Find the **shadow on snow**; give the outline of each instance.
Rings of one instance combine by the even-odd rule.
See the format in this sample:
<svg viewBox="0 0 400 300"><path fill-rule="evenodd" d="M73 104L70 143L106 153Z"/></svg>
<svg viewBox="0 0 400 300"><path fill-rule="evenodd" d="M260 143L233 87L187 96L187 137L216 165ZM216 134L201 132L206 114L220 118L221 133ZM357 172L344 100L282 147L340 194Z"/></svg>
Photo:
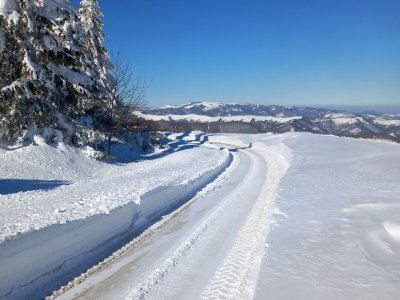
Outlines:
<svg viewBox="0 0 400 300"><path fill-rule="evenodd" d="M65 181L57 180L37 180L15 179L0 179L0 195L5 195L12 194L20 192L25 192L39 190L47 190L56 188L63 185L69 185L70 183Z"/></svg>
<svg viewBox="0 0 400 300"><path fill-rule="evenodd" d="M208 141L208 136L211 134L206 134L202 133L195 135L194 140L190 140L184 139L189 136L190 132L185 132L169 142L168 144L169 148L157 153L145 154L141 154L133 153L127 156L125 151L121 149L118 149L118 145L114 145L113 150L112 150L115 156L112 160L107 161L108 163L117 164L124 164L142 161L157 159L173 153L201 146ZM170 134L167 133L167 138Z"/></svg>

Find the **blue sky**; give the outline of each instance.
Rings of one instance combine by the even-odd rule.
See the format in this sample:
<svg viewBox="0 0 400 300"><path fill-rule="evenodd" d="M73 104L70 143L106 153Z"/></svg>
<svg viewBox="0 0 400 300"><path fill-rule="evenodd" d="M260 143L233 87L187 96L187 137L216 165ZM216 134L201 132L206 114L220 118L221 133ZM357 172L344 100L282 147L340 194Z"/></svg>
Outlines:
<svg viewBox="0 0 400 300"><path fill-rule="evenodd" d="M106 41L108 49L121 52L132 65L136 73L145 75L153 80L147 95L151 105L176 104L202 100L213 101L292 105L395 105L400 103L400 0L277 0L273 1L241 0L119 0L113 1L99 0L104 13Z"/></svg>

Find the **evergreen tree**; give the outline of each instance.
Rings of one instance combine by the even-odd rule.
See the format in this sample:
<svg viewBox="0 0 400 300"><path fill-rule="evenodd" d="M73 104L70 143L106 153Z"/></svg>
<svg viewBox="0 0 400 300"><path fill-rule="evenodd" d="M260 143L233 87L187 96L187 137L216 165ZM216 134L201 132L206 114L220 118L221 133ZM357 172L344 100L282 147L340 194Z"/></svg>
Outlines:
<svg viewBox="0 0 400 300"><path fill-rule="evenodd" d="M40 0L14 0L11 9L0 11L0 139L15 141L24 136L32 136L30 132L45 134L52 132L68 141L80 144L90 142L94 135L101 136L115 134L121 132L122 120L127 118L126 107L133 107L128 100L115 86L116 82L121 83L116 75L121 74L113 65L104 46L102 14L97 0L82 0L78 10L70 4L69 0L46 1ZM134 89L137 98L142 95L137 85Z"/></svg>
<svg viewBox="0 0 400 300"><path fill-rule="evenodd" d="M70 124L80 116L87 116L94 111L96 100L103 99L106 93L108 55L103 45L104 37L102 30L101 14L97 2L90 5L82 3L81 14L66 0L60 0L45 4L43 0L15 0L15 6L12 11L3 12L0 16L0 62L0 138L13 139L24 134L29 128L38 129L52 128L63 131L66 138L73 133ZM88 31L94 34L89 36Z"/></svg>
<svg viewBox="0 0 400 300"><path fill-rule="evenodd" d="M78 15L80 23L81 35L81 39L80 43L89 64L86 71L93 76L94 82L99 93L97 96L100 98L104 97L107 92L107 85L109 81L108 75L108 71L112 66L106 49L104 45L103 21L102 20L103 15L99 7L99 4L97 0L81 0Z"/></svg>

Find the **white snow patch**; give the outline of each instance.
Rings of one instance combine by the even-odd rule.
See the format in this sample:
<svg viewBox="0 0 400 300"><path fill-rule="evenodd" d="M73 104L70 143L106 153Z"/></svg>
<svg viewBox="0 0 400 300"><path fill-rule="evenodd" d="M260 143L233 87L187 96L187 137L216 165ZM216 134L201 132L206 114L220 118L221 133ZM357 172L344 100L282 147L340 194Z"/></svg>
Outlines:
<svg viewBox="0 0 400 300"><path fill-rule="evenodd" d="M25 50L24 58L22 62L25 68L26 73L30 74L29 78L27 79L31 79L33 80L37 79L36 69L33 63L28 55L27 51Z"/></svg>
<svg viewBox="0 0 400 300"><path fill-rule="evenodd" d="M196 107L203 107L205 111L206 110L209 110L217 108L224 104L221 103L205 102L198 102L200 103L195 103L183 105L181 106L184 107L186 109L190 109Z"/></svg>
<svg viewBox="0 0 400 300"><path fill-rule="evenodd" d="M348 125L355 124L359 122L368 123L361 117L357 117L353 115L346 113L328 113L330 114L325 114L324 119L320 119L319 121L320 121L326 120L331 121L335 123L335 125L341 126L339 125Z"/></svg>
<svg viewBox="0 0 400 300"><path fill-rule="evenodd" d="M400 223L396 223L388 221L382 223L385 230L389 235L390 237L400 243Z"/></svg>
<svg viewBox="0 0 400 300"><path fill-rule="evenodd" d="M275 207L274 210L273 215L276 216L280 216L286 218L288 218L288 215L284 213L277 207Z"/></svg>
<svg viewBox="0 0 400 300"><path fill-rule="evenodd" d="M351 124L355 124L359 121L358 120L357 118L332 118L334 119L330 119L337 125L342 125Z"/></svg>
<svg viewBox="0 0 400 300"><path fill-rule="evenodd" d="M373 120L374 123L386 126L400 126L400 120L391 120L379 118L377 118Z"/></svg>

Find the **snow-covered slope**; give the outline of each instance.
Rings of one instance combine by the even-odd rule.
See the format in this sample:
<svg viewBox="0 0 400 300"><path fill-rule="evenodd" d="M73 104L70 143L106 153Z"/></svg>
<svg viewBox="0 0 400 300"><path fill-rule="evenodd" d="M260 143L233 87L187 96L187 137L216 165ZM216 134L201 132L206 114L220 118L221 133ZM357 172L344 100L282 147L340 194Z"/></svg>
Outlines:
<svg viewBox="0 0 400 300"><path fill-rule="evenodd" d="M355 137L374 138L382 138L395 141L400 141L400 116L365 113L359 114L312 108L270 105L236 104L232 104L201 102L197 102L176 106L168 106L143 111L140 116L147 120L157 122L156 126L159 126L161 130L183 131L190 130L201 130L209 132L231 132L235 133L274 132L279 133L291 131L298 131Z"/></svg>

